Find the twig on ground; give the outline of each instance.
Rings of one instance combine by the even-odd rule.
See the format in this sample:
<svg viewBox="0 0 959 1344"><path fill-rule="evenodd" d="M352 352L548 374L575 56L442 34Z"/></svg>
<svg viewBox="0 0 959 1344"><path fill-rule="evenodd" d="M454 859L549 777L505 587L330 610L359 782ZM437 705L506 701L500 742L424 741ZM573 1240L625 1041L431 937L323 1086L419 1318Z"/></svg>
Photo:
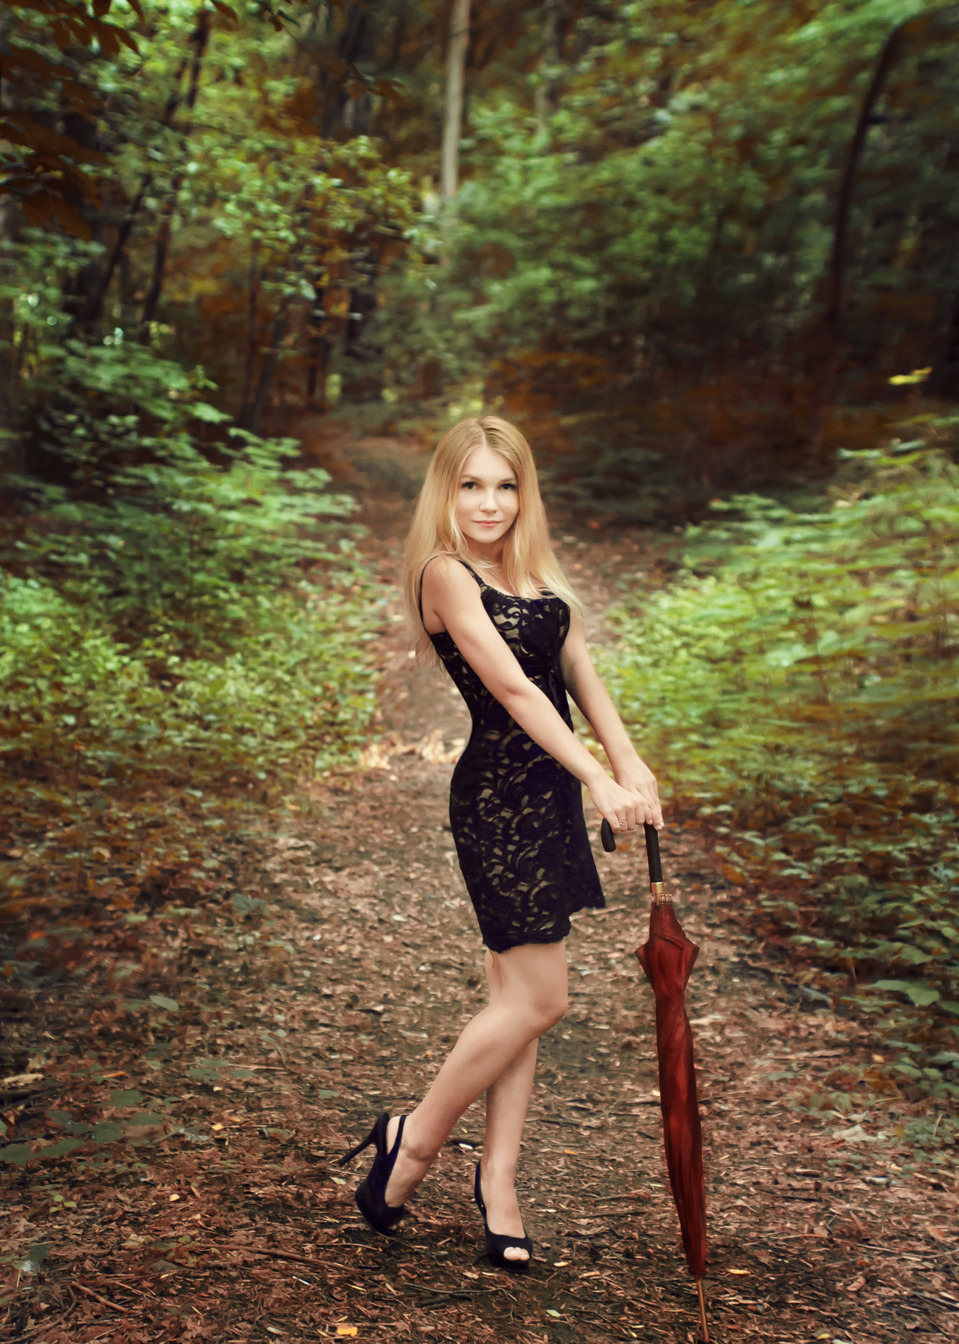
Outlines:
<svg viewBox="0 0 959 1344"><path fill-rule="evenodd" d="M93 1290L76 1281L72 1286L82 1293L96 1300L100 1303L125 1315L129 1313L127 1308L108 1299Z"/></svg>

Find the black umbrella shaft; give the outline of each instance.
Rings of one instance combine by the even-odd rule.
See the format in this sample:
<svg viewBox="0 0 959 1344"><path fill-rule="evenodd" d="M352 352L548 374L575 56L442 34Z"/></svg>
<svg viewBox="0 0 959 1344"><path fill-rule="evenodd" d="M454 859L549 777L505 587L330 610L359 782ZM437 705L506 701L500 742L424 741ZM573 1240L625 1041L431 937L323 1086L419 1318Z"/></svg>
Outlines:
<svg viewBox="0 0 959 1344"><path fill-rule="evenodd" d="M648 823L644 823L646 848L649 872L649 879L651 884L663 882L662 868L657 829Z"/></svg>
<svg viewBox="0 0 959 1344"><path fill-rule="evenodd" d="M650 823L644 823L645 839L649 872L649 879L651 884L662 884L663 880L661 859L657 831ZM614 833L608 821L604 819L601 828L601 836L603 847L608 853L616 850L616 841Z"/></svg>

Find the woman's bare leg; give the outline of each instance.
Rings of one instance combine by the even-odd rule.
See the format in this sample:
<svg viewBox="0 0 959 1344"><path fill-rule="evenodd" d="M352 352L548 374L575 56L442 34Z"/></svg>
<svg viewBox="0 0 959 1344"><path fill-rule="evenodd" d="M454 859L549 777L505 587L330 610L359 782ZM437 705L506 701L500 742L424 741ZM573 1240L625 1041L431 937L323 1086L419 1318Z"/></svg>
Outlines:
<svg viewBox="0 0 959 1344"><path fill-rule="evenodd" d="M520 1052L486 1091L486 1122L482 1160L481 1186L490 1229L501 1235L519 1238L524 1237L524 1226L515 1190L515 1184L521 1143L535 1072L538 1043L535 1039ZM497 956L487 953L487 974L492 1002L502 993L502 977ZM508 1247L505 1253L507 1259L524 1260L529 1258L526 1250Z"/></svg>
<svg viewBox="0 0 959 1344"><path fill-rule="evenodd" d="M524 945L496 955L497 989L489 1004L467 1024L419 1106L407 1116L401 1146L386 1190L386 1201L392 1208L402 1205L421 1180L455 1124L468 1106L497 1082L522 1055L524 1060L510 1076L501 1103L494 1094L494 1113L501 1111L500 1131L516 1131L517 1093L523 1089L528 1100L531 1060L529 1047L565 1013L567 1005L567 975L565 945L560 943ZM387 1144L392 1145L400 1119L391 1120ZM494 1230L511 1236L509 1229L494 1223ZM507 1124L507 1112L514 1118Z"/></svg>

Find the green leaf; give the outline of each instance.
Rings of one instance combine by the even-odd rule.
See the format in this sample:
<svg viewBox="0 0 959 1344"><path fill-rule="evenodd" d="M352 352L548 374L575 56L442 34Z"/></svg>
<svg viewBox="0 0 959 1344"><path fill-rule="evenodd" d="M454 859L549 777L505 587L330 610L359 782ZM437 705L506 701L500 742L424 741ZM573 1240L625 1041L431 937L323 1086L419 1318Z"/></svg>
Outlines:
<svg viewBox="0 0 959 1344"><path fill-rule="evenodd" d="M83 1146L82 1140L74 1137L65 1137L41 1148L36 1155L38 1159L42 1161L66 1155L78 1148Z"/></svg>
<svg viewBox="0 0 959 1344"><path fill-rule="evenodd" d="M33 1155L29 1144L23 1143L16 1143L0 1148L0 1161L17 1166L24 1166Z"/></svg>
<svg viewBox="0 0 959 1344"><path fill-rule="evenodd" d="M915 1006L927 1006L937 1002L941 997L939 991L930 986L918 983L894 980L879 980L866 987L899 992L907 996Z"/></svg>
<svg viewBox="0 0 959 1344"><path fill-rule="evenodd" d="M120 1089L111 1092L110 1096L111 1104L118 1107L137 1105L143 1102L145 1099L144 1095L137 1089L132 1089L126 1090Z"/></svg>
<svg viewBox="0 0 959 1344"><path fill-rule="evenodd" d="M92 1133L93 1140L99 1144L111 1144L123 1138L125 1131L123 1124L115 1122L102 1122L95 1126Z"/></svg>
<svg viewBox="0 0 959 1344"><path fill-rule="evenodd" d="M50 1246L45 1243L39 1243L31 1246L25 1259L19 1266L23 1273L36 1274L40 1266L50 1253Z"/></svg>
<svg viewBox="0 0 959 1344"><path fill-rule="evenodd" d="M224 423L229 421L233 418L227 413L222 411L210 404L201 402L191 404L190 412L195 418L205 422L214 423Z"/></svg>

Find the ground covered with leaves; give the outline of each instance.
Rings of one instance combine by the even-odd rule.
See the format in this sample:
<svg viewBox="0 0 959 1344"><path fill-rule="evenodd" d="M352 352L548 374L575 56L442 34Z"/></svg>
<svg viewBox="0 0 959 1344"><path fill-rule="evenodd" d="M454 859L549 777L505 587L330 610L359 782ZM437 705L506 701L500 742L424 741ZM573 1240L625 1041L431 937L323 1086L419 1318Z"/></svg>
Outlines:
<svg viewBox="0 0 959 1344"><path fill-rule="evenodd" d="M299 1342L328 1337L546 1344L697 1339L695 1293L683 1263L663 1159L654 1055L652 996L632 952L646 933L646 865L635 849L599 858L609 908L579 916L570 942L571 1012L545 1039L524 1150L521 1201L537 1253L528 1276L507 1276L486 1262L470 1183L483 1128L480 1106L465 1114L393 1239L369 1232L351 1201L364 1161L344 1170L336 1162L383 1108L402 1111L420 1095L463 1022L483 1003L482 956L446 822L447 783L467 726L452 688L411 668L394 607L381 627L381 719L360 768L304 785L269 805L235 804L207 834L204 868L139 886L128 909L88 906L67 947L39 914L20 928L35 949L32 976L7 977L0 1105L8 1135L0 1152L5 1211L0 1338L49 1344L186 1340ZM696 1042L706 1146L710 1251L706 1290L714 1340L946 1341L959 1325L959 1174L932 1106L888 1085L880 1043L797 979L783 951L756 940L748 895L722 874L701 831L676 808L663 838L664 865L687 933L702 947L688 995ZM631 563L630 542L572 533L564 541L568 564L601 595ZM190 815L194 804L170 791L156 796L157 816ZM51 886L72 881L67 844L49 858ZM30 858L15 834L6 843L10 863ZM377 541L386 574L392 545L384 530Z"/></svg>

